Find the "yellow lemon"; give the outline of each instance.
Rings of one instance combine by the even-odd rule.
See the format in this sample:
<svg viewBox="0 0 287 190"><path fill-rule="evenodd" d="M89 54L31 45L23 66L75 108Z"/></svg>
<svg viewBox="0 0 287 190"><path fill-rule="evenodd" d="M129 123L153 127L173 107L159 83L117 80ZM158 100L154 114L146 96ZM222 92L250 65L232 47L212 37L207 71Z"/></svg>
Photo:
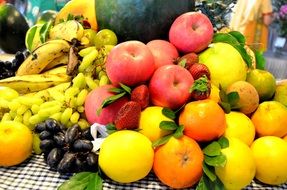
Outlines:
<svg viewBox="0 0 287 190"><path fill-rule="evenodd" d="M248 117L244 114L240 112L237 112L233 111L228 114L226 114L226 117L227 127L225 131L224 136L228 138L231 137L237 138L245 143L249 146L251 145L254 140L255 136L255 128L250 118Z"/></svg>
<svg viewBox="0 0 287 190"><path fill-rule="evenodd" d="M139 132L146 136L153 142L157 140L162 137L171 133L171 131L164 130L159 128L161 120L162 121L173 121L167 117L162 113L163 107L155 106L150 106L152 107L148 107L144 110L141 113L139 125Z"/></svg>
<svg viewBox="0 0 287 190"><path fill-rule="evenodd" d="M286 160L287 156L287 142L282 139L278 137L272 136L266 136L258 138L254 141L251 147L252 152L255 159L256 165L256 178L260 181L267 184L273 185L277 185L282 184L287 182L287 164Z"/></svg>
<svg viewBox="0 0 287 190"><path fill-rule="evenodd" d="M238 139L234 138L228 138L229 142L229 147L222 149L222 153L226 156L226 163L224 167L215 167L215 172L216 174L222 182L227 190L238 190L242 189L251 183L251 182L255 175L256 169L254 158L253 158L251 150L247 145Z"/></svg>
<svg viewBox="0 0 287 190"><path fill-rule="evenodd" d="M31 130L26 126L18 122L12 121L3 121L5 122L0 122L0 146L1 144L0 153L0 166L13 166L21 163L25 160L31 155L32 151L33 138Z"/></svg>
<svg viewBox="0 0 287 190"><path fill-rule="evenodd" d="M145 177L149 173L152 168L153 164L154 153L151 142L148 138L141 134L137 132L129 130L121 130L123 131L118 131L110 135L106 138L101 146L99 156L99 165L103 172L109 177L113 180L119 182L124 183L128 183L136 181L141 179Z"/></svg>

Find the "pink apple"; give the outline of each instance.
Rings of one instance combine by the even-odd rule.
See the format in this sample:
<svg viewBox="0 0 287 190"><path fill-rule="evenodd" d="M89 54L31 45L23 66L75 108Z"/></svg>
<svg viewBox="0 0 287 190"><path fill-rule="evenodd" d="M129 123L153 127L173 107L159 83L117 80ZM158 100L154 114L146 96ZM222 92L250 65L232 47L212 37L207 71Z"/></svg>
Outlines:
<svg viewBox="0 0 287 190"><path fill-rule="evenodd" d="M149 88L151 100L154 105L171 108L172 109L176 109L180 107L186 103L189 99L191 94L190 94L189 90L193 84L194 80L192 76L189 71L182 67L178 65L164 65L166 66L159 67L154 73L151 79L149 84Z"/></svg>
<svg viewBox="0 0 287 190"><path fill-rule="evenodd" d="M154 57L155 68L157 68L164 65L170 65L174 64L174 63L179 56L178 52L175 46L169 42L165 40L153 40L149 42L148 41L147 45L151 51Z"/></svg>
<svg viewBox="0 0 287 190"><path fill-rule="evenodd" d="M116 86L120 83L130 86L135 86L139 84L143 83L149 80L155 70L154 59L152 54L148 47L143 43L139 41L127 41L122 43L121 43L114 47L109 54L107 58L106 67L107 74L111 82Z"/></svg>
<svg viewBox="0 0 287 190"><path fill-rule="evenodd" d="M91 91L86 98L85 103L85 114L87 119L90 124L97 123L105 125L114 121L116 115L119 110L128 100L128 98L126 97L121 98L104 108L99 113L98 111L101 106L103 101L107 98L115 94L109 91L109 89L115 87L112 85L105 85L100 87L99 87Z"/></svg>
<svg viewBox="0 0 287 190"><path fill-rule="evenodd" d="M212 24L207 16L202 13L198 12L188 12L183 14L176 18L176 19L171 26L169 32L169 41L181 52L185 53L194 52L196 53L201 51L205 49L211 43L213 36L213 28Z"/></svg>

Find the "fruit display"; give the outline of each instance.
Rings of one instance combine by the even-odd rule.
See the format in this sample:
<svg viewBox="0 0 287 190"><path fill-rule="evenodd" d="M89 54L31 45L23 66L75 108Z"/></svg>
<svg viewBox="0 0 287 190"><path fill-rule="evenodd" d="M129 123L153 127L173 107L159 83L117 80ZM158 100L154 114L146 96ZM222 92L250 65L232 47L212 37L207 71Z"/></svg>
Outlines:
<svg viewBox="0 0 287 190"><path fill-rule="evenodd" d="M68 189L77 185L77 189L102 189L104 180L111 181L119 186L138 182L151 174L157 178L160 185L174 189L193 188L197 190L214 189L243 189L255 182L271 185L282 185L287 183L286 174L287 169L284 160L287 156L287 109L285 100L287 83L276 84L274 76L268 71L255 68L245 46L245 37L237 31L223 33L215 32L211 22L203 13L189 11L190 1L173 2L151 1L138 2L126 0L119 1L112 7L109 1L98 1L85 5L77 0L72 0L56 16L55 21L34 25L27 31L25 40L28 53L19 52L11 62L3 62L0 83L0 143L4 148L0 150L0 166L16 166L36 154L43 155L42 160L50 170L61 175L75 174L58 189ZM129 32L129 24L135 25L142 15L127 11L128 6L122 7L122 3L128 3L132 6L141 7L155 18L154 24L166 23L159 31L151 26L145 27L143 32L152 31L146 36L141 35L139 27ZM96 7L98 26L91 14L91 4ZM166 11L160 16L155 16L163 11L170 10L168 20ZM17 140L23 141L22 145L17 147ZM127 18L131 22L120 22ZM148 26L150 21L145 17Z"/></svg>

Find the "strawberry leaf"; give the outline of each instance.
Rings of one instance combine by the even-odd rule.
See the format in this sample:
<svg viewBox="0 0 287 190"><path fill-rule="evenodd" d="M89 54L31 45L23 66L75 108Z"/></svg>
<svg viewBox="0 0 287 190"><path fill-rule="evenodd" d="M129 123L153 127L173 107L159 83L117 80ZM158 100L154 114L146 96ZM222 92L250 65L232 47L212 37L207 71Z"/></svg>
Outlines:
<svg viewBox="0 0 287 190"><path fill-rule="evenodd" d="M174 111L168 108L163 108L162 110L162 114L167 117L173 120L174 119L176 118L176 115Z"/></svg>
<svg viewBox="0 0 287 190"><path fill-rule="evenodd" d="M161 138L157 140L152 143L152 147L154 147L154 148L162 145L168 142L169 140L173 135L174 134L169 134L171 135L167 135L163 137L161 137Z"/></svg>
<svg viewBox="0 0 287 190"><path fill-rule="evenodd" d="M178 139L179 137L180 139L183 135L184 127L183 125L179 125L179 126L174 133L173 136Z"/></svg>
<svg viewBox="0 0 287 190"><path fill-rule="evenodd" d="M159 127L164 130L171 130L172 131L177 129L178 127L178 126L175 122L171 121L161 121Z"/></svg>
<svg viewBox="0 0 287 190"><path fill-rule="evenodd" d="M208 79L206 75L203 75L203 76L194 81L193 85L192 86L189 91L191 94L194 91L203 92L207 92L209 90L208 83L209 83Z"/></svg>
<svg viewBox="0 0 287 190"><path fill-rule="evenodd" d="M178 64L180 66L184 68L185 68L187 61L186 59L182 59Z"/></svg>

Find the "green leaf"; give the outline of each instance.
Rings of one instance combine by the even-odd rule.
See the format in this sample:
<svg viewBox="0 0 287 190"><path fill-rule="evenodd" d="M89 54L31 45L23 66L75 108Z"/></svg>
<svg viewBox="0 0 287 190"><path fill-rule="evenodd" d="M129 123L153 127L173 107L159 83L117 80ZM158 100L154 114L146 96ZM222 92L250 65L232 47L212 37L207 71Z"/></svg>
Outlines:
<svg viewBox="0 0 287 190"><path fill-rule="evenodd" d="M220 155L221 151L221 147L219 143L215 141L214 141L208 145L203 149L203 153L208 156L216 156Z"/></svg>
<svg viewBox="0 0 287 190"><path fill-rule="evenodd" d="M228 102L228 98L226 93L224 89L223 90L220 84L219 86L219 91L220 89L219 93L220 99L222 102Z"/></svg>
<svg viewBox="0 0 287 190"><path fill-rule="evenodd" d="M234 45L238 45L239 43L236 38L232 35L228 33L215 33L213 37L213 41L211 42L215 43L220 42L227 43L233 46Z"/></svg>
<svg viewBox="0 0 287 190"><path fill-rule="evenodd" d="M238 92L231 92L227 94L229 104L231 105L231 109L233 106L236 106L240 98Z"/></svg>
<svg viewBox="0 0 287 190"><path fill-rule="evenodd" d="M161 121L159 127L164 130L171 130L172 131L177 129L178 127L178 125L173 121Z"/></svg>
<svg viewBox="0 0 287 190"><path fill-rule="evenodd" d="M109 105L122 97L126 95L126 92L122 92L122 93L111 96L105 99L102 103L100 107L99 107L97 111L97 115L101 115L100 114L102 110L102 108L103 108Z"/></svg>
<svg viewBox="0 0 287 190"><path fill-rule="evenodd" d="M194 91L203 92L207 92L209 90L208 83L209 83L208 79L206 75L203 76L194 81L193 85L192 86L189 91L191 94Z"/></svg>
<svg viewBox="0 0 287 190"><path fill-rule="evenodd" d="M186 59L182 59L178 64L180 66L184 68L185 68L187 61Z"/></svg>
<svg viewBox="0 0 287 190"><path fill-rule="evenodd" d="M70 179L66 181L58 187L58 190L85 190L88 184L93 177L94 177L95 173L89 172L81 172L72 176Z"/></svg>
<svg viewBox="0 0 287 190"><path fill-rule="evenodd" d="M217 142L220 144L221 148L221 149L226 148L229 146L229 142L227 138L223 136L222 137L221 136Z"/></svg>
<svg viewBox="0 0 287 190"><path fill-rule="evenodd" d="M27 37L26 40L28 50L31 51L32 49L33 41L37 30L37 26L32 26L34 27L30 27L32 28L30 29Z"/></svg>
<svg viewBox="0 0 287 190"><path fill-rule="evenodd" d="M102 190L103 188L103 179L97 174L99 173L96 173L89 182L85 190Z"/></svg>
<svg viewBox="0 0 287 190"><path fill-rule="evenodd" d="M121 83L119 83L119 84L123 90L129 94L131 94L131 88Z"/></svg>
<svg viewBox="0 0 287 190"><path fill-rule="evenodd" d="M67 17L66 21L73 20L74 20L74 15L69 13Z"/></svg>
<svg viewBox="0 0 287 190"><path fill-rule="evenodd" d="M183 135L184 127L183 125L179 125L179 126L174 133L173 136L178 139L179 137L180 139Z"/></svg>
<svg viewBox="0 0 287 190"><path fill-rule="evenodd" d="M245 48L240 45L233 45L234 48L237 49L237 50L241 55L246 64L247 64L247 65L249 69L252 65L252 60L250 56L247 52Z"/></svg>
<svg viewBox="0 0 287 190"><path fill-rule="evenodd" d="M241 33L238 31L230 31L229 34L233 36L235 38L236 38L239 43L244 46L246 41L245 36Z"/></svg>
<svg viewBox="0 0 287 190"><path fill-rule="evenodd" d="M229 103L223 102L219 102L219 104L226 114L230 113L231 111L231 107Z"/></svg>
<svg viewBox="0 0 287 190"><path fill-rule="evenodd" d="M224 186L224 184L219 180L221 179L217 178L214 183L215 183L215 188L213 189L217 190L221 190L225 189Z"/></svg>
<svg viewBox="0 0 287 190"><path fill-rule="evenodd" d="M216 156L211 156L213 157L205 155L204 157L204 161L207 165L212 166L224 166L226 162L226 158L224 154L223 156L222 152L220 155Z"/></svg>
<svg viewBox="0 0 287 190"><path fill-rule="evenodd" d="M176 118L176 115L174 111L168 108L163 108L162 110L162 114L167 117L173 120Z"/></svg>
<svg viewBox="0 0 287 190"><path fill-rule="evenodd" d="M256 68L261 70L265 70L266 59L265 58L263 54L263 52L261 52L257 50L258 51L253 52L255 53L256 64Z"/></svg>
<svg viewBox="0 0 287 190"><path fill-rule="evenodd" d="M207 166L204 162L203 165L203 171L206 176L212 181L214 182L216 179L217 178L215 174L214 173L214 169L213 168L209 168L209 166Z"/></svg>
<svg viewBox="0 0 287 190"><path fill-rule="evenodd" d="M108 90L109 92L118 93L116 94L124 92L124 90L120 88L111 88Z"/></svg>
<svg viewBox="0 0 287 190"><path fill-rule="evenodd" d="M163 137L162 137L159 139L153 142L152 145L154 148L162 145L168 142L169 140L173 135L174 134L169 134L171 135L167 135Z"/></svg>
<svg viewBox="0 0 287 190"><path fill-rule="evenodd" d="M114 124L110 123L106 125L106 129L109 130L116 130L116 128Z"/></svg>
<svg viewBox="0 0 287 190"><path fill-rule="evenodd" d="M40 29L39 34L41 43L43 43L47 41L48 36L50 29L52 26L52 22L50 21L48 22L45 23L45 25L44 23Z"/></svg>

